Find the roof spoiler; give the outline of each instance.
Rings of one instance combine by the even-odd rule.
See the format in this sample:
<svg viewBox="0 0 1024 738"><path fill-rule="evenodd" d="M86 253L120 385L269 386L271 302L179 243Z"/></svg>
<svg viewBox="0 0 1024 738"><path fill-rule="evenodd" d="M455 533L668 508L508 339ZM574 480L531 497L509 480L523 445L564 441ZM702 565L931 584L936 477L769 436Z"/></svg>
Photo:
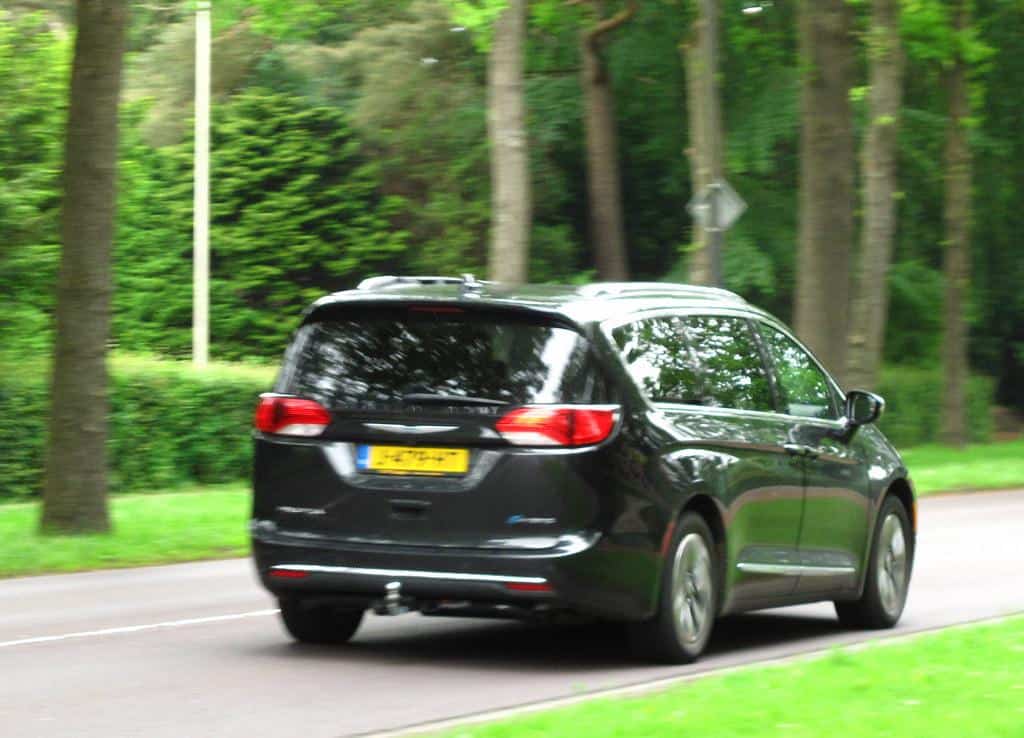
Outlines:
<svg viewBox="0 0 1024 738"><path fill-rule="evenodd" d="M364 279L359 283L357 289L369 291L402 285L435 285L448 284L455 285L469 283L479 283L470 273L459 277L402 275L389 275L377 276Z"/></svg>
<svg viewBox="0 0 1024 738"><path fill-rule="evenodd" d="M376 291L404 285L458 285L462 287L463 293L470 292L478 292L488 283L477 280L474 275L467 273L460 277L391 275L378 276L365 279L360 282L357 289L364 291Z"/></svg>

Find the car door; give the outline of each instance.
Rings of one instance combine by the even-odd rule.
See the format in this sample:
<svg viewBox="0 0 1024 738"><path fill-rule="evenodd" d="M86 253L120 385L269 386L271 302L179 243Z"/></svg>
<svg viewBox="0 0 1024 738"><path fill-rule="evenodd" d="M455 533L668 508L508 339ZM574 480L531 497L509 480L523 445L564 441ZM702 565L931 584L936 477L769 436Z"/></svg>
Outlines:
<svg viewBox="0 0 1024 738"><path fill-rule="evenodd" d="M854 445L843 439L844 423L841 416L841 396L835 384L808 351L779 327L760 322L758 326L768 358L771 363L789 427L789 444L802 450L804 473L804 513L799 535L800 579L796 587L799 594L826 594L855 587L867 542L870 513L869 487L864 463Z"/></svg>
<svg viewBox="0 0 1024 738"><path fill-rule="evenodd" d="M733 603L769 602L792 593L797 579L779 571L796 563L802 499L802 473L799 462L785 451L785 428L773 414L774 406L771 384L752 331L744 318L722 315L679 315L650 318L618 327L612 333L633 378L677 433L677 442L662 453L668 463L704 464L715 483L714 491L724 507L728 531L726 573Z"/></svg>

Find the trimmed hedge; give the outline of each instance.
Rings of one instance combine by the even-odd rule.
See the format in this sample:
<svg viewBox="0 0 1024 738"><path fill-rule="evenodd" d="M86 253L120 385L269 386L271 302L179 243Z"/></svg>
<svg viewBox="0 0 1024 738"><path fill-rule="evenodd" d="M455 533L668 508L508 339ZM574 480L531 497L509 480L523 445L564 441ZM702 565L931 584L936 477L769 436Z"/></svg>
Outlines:
<svg viewBox="0 0 1024 738"><path fill-rule="evenodd" d="M940 368L930 369L903 367L888 367L883 371L878 391L886 400L887 407L879 426L897 447L906 447L938 441L941 424L941 403L943 391L942 373ZM991 438L995 384L993 379L983 376L972 376L968 384L967 407L969 438L970 442L986 442Z"/></svg>
<svg viewBox="0 0 1024 738"><path fill-rule="evenodd" d="M118 356L111 361L111 405L109 453L111 489L116 492L164 490L189 483L233 482L248 476L251 462L251 421L257 395L270 387L274 372L271 368L241 365L216 365L199 372L186 363ZM38 363L19 364L5 360L0 369L0 499L24 498L40 493L44 453L47 430L47 369Z"/></svg>
<svg viewBox="0 0 1024 738"><path fill-rule="evenodd" d="M274 371L271 367L244 365L216 365L199 372L186 363L119 355L111 360L112 385L109 454L112 492L166 490L183 484L233 482L248 476L251 461L250 423L257 395L271 387ZM0 499L25 498L39 493L41 486L47 410L47 373L40 362L0 360L0 491ZM897 446L906 447L937 440L940 419L941 373L936 369L890 368L885 371L879 389L889 405L880 426ZM968 395L971 440L979 443L989 439L994 381L984 377L972 377Z"/></svg>

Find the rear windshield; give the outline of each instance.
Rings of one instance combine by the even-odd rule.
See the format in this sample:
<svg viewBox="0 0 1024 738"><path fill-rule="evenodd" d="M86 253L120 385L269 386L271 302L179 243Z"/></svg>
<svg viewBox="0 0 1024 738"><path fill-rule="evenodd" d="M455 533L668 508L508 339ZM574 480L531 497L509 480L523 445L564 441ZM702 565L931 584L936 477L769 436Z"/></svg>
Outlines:
<svg viewBox="0 0 1024 738"><path fill-rule="evenodd" d="M440 312L441 308L415 308L339 314L301 327L288 353L276 391L308 397L330 408L391 408L415 405L461 405L460 401L444 402L444 398L468 398L506 404L603 402L603 389L592 360L587 340L574 330L516 314L473 311ZM482 412L490 405L482 401L472 406Z"/></svg>

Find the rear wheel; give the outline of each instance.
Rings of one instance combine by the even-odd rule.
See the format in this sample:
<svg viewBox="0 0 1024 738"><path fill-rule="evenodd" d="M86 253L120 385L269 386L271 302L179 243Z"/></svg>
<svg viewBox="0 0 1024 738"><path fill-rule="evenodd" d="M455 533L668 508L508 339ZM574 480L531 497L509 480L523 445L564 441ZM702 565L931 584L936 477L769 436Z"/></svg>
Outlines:
<svg viewBox="0 0 1024 738"><path fill-rule="evenodd" d="M646 657L670 663L689 663L698 658L704 650L710 638L717 612L718 594L718 571L711 532L703 518L695 513L687 513L681 520L673 538L672 554L663 573L658 611L652 620L630 626L630 637L635 650Z"/></svg>
<svg viewBox="0 0 1024 738"><path fill-rule="evenodd" d="M300 598L281 598L279 602L281 619L288 632L295 640L305 643L330 644L342 644L348 642L358 629L364 614L362 610L343 609L329 603L308 601Z"/></svg>
<svg viewBox="0 0 1024 738"><path fill-rule="evenodd" d="M852 602L836 602L835 607L841 623L850 627L877 629L891 628L899 621L904 608L908 591L913 558L913 542L908 514L902 503L896 497L888 497L883 504L878 520L863 594L860 600Z"/></svg>

